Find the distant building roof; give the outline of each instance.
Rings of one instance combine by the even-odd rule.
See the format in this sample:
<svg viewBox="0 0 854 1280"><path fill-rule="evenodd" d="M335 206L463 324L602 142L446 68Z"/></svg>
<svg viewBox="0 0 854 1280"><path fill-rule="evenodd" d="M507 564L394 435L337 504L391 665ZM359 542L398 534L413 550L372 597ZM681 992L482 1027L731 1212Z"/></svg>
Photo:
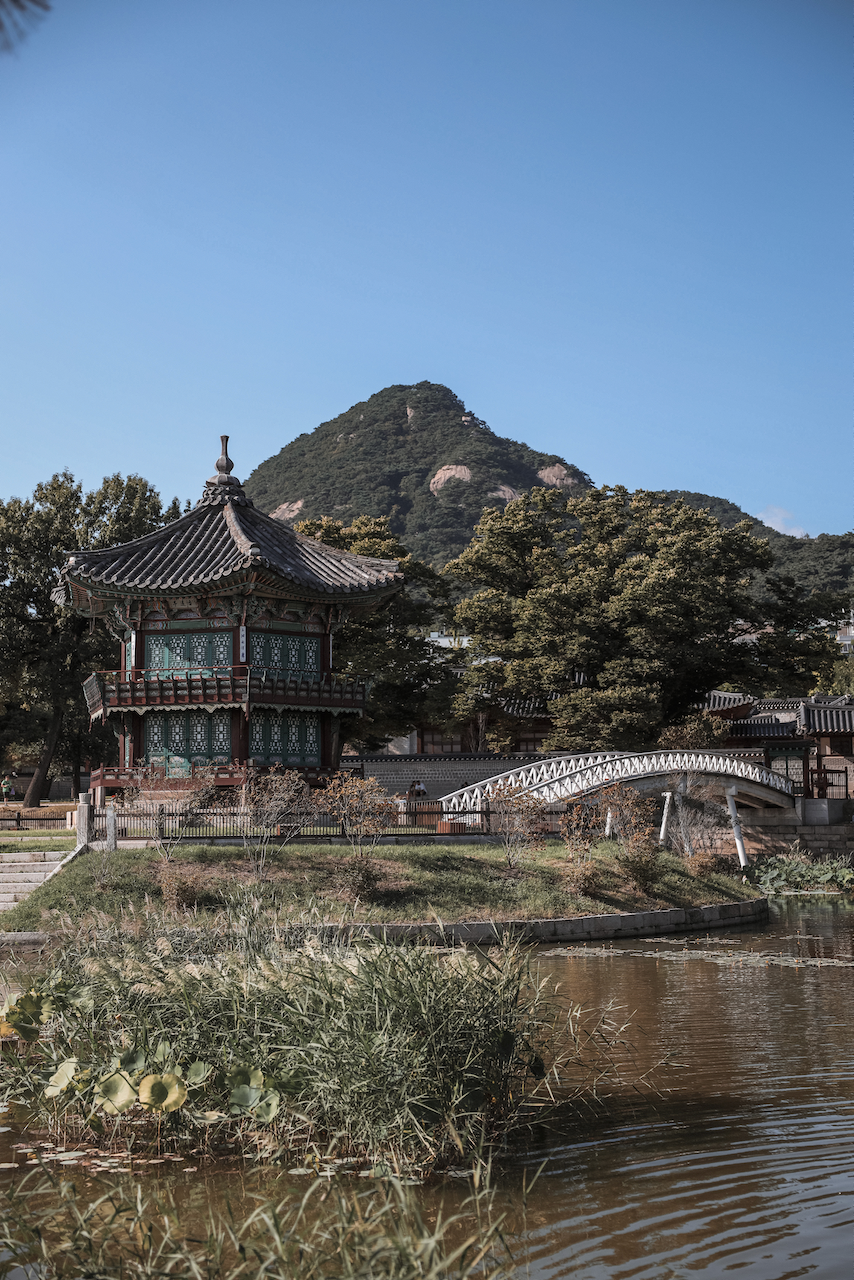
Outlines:
<svg viewBox="0 0 854 1280"><path fill-rule="evenodd" d="M185 595L205 590L222 593L251 583L257 593L309 599L362 596L367 593L385 595L399 588L403 579L396 562L366 557L339 550L295 532L284 523L259 512L230 473L233 465L227 455L227 437L222 437L222 455L216 464L218 473L207 482L201 498L192 511L153 533L117 547L70 554L61 574L61 584L54 592L55 601L98 613L97 604L108 605L117 598Z"/></svg>
<svg viewBox="0 0 854 1280"><path fill-rule="evenodd" d="M813 735L841 734L845 735L854 734L854 706L822 703L818 706L813 700L801 704L798 713L797 722L799 727L803 732Z"/></svg>
<svg viewBox="0 0 854 1280"><path fill-rule="evenodd" d="M717 690L712 690L706 697L703 705L706 710L713 712L751 705L753 700L750 696L742 693Z"/></svg>
<svg viewBox="0 0 854 1280"><path fill-rule="evenodd" d="M753 717L732 723L731 738L768 738L795 737L796 720L779 721L769 717Z"/></svg>

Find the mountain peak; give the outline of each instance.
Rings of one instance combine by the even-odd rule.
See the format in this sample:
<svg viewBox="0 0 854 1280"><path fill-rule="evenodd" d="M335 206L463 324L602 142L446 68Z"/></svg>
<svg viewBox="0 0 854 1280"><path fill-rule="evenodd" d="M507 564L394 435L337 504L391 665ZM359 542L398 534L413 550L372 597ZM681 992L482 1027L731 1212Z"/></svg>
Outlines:
<svg viewBox="0 0 854 1280"><path fill-rule="evenodd" d="M470 541L473 529L484 507L499 507L535 485L570 489L592 484L587 474L558 455L539 452L522 443L497 436L449 387L425 381L416 384L390 386L291 442L251 473L243 488L260 509L288 522L327 515L347 523L360 514L391 517L392 528L414 555L439 566L458 555Z"/></svg>

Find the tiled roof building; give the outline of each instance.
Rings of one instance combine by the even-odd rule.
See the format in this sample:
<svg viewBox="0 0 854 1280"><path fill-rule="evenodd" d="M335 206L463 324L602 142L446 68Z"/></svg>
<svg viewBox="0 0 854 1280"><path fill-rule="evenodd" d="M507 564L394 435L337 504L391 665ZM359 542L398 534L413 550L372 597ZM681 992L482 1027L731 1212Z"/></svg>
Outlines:
<svg viewBox="0 0 854 1280"><path fill-rule="evenodd" d="M257 511L233 475L224 435L221 456L196 508L160 530L121 546L68 556L54 600L104 622L123 646L119 670L92 674L84 686L91 716L119 719L120 757L118 769L105 768L93 777L93 786L125 786L141 763L155 764L171 776L188 776L195 765L217 765L218 780L225 784L242 775L247 762L298 768L315 777L338 760L337 716L364 708L366 689L363 680L335 678L331 672L333 630L350 615L374 608L403 585L396 562L355 555L324 545Z"/></svg>

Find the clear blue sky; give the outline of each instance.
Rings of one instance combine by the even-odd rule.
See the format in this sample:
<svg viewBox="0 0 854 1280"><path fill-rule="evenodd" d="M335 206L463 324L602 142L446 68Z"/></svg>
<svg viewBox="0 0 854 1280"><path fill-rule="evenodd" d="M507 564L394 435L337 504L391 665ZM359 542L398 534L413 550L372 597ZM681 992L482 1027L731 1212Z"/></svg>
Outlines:
<svg viewBox="0 0 854 1280"><path fill-rule="evenodd" d="M0 58L0 409L4 459L0 495L22 494L64 464L91 487L108 471L141 472L165 494L197 498L226 431L240 478L291 439L389 384L431 380L448 385L498 433L565 456L601 483L708 491L816 534L851 529L851 16L844 0L247 0L55 0L55 8L13 55Z"/></svg>

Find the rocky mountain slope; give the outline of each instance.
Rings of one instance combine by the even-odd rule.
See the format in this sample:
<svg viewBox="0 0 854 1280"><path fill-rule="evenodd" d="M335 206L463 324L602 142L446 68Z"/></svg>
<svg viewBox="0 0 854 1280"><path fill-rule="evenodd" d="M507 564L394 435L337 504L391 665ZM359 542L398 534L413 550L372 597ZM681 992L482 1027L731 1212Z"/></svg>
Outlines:
<svg viewBox="0 0 854 1280"><path fill-rule="evenodd" d="M311 432L302 434L257 468L245 482L246 492L261 509L291 523L325 514L349 523L356 515L389 515L402 542L418 557L440 566L464 549L484 506L499 506L536 484L570 489L592 483L587 475L558 455L539 452L521 443L496 436L450 389L434 383L389 386Z"/></svg>
<svg viewBox="0 0 854 1280"><path fill-rule="evenodd" d="M327 515L348 523L359 514L391 516L394 530L415 555L440 567L466 547L484 506L499 506L536 484L571 489L592 484L589 476L563 457L534 450L525 444L497 436L449 388L428 382L388 387L310 432L302 434L261 465L245 480L245 489L260 509L291 523ZM690 506L709 509L727 528L746 518L753 519L755 535L769 539L775 557L774 574L789 575L808 589L854 589L854 533L803 539L776 532L722 497L686 491L668 491L669 498L683 498ZM617 474L606 481L620 483Z"/></svg>

